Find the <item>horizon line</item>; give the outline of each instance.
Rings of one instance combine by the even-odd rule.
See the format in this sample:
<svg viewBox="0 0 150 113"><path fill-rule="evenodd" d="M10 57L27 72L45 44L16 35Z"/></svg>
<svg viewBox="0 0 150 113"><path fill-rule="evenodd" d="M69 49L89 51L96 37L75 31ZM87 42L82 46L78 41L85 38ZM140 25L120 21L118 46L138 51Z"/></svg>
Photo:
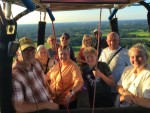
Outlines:
<svg viewBox="0 0 150 113"><path fill-rule="evenodd" d="M75 21L71 22L56 22L55 24L69 23L79 23L86 22L84 23L89 22L98 22L100 21L82 21L78 22ZM126 20L117 20L120 21L127 21L140 20L148 20L146 19L128 19ZM29 23L25 24L17 24L20 25L28 25L39 24L37 23ZM104 20L100 22L105 22L110 21L111 20ZM52 24L50 22L46 24ZM40 21L39 20L39 22L40 22ZM42 22L43 22L43 21L42 20ZM55 21L54 20L54 22L55 22Z"/></svg>

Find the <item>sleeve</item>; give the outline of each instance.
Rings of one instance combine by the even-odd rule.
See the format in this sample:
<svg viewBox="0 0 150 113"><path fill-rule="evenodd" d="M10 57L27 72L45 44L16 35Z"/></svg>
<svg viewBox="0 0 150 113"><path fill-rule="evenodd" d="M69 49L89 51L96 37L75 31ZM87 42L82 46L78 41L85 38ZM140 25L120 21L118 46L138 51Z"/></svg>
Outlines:
<svg viewBox="0 0 150 113"><path fill-rule="evenodd" d="M23 89L21 83L20 84L17 80L13 79L12 82L13 89L13 93L12 100L15 101L24 101L24 95L23 97L24 93L23 95Z"/></svg>
<svg viewBox="0 0 150 113"><path fill-rule="evenodd" d="M107 77L111 75L112 75L112 73L109 67L106 63L103 62L103 66L101 67L104 68L99 71L103 71L101 72L107 76Z"/></svg>
<svg viewBox="0 0 150 113"><path fill-rule="evenodd" d="M83 84L83 79L81 73L81 72L78 66L76 66L78 65L74 66L72 73L73 77L73 83L74 83L73 87L79 86L77 85L79 84Z"/></svg>
<svg viewBox="0 0 150 113"><path fill-rule="evenodd" d="M120 79L117 83L117 85L122 86L122 83L124 80L128 75L131 71L133 69L129 66L125 68L122 74ZM127 75L127 73L128 73L128 74Z"/></svg>
<svg viewBox="0 0 150 113"><path fill-rule="evenodd" d="M145 98L149 98L150 100L150 72L148 78L144 80L143 87L144 96Z"/></svg>
<svg viewBox="0 0 150 113"><path fill-rule="evenodd" d="M98 61L102 61L103 63L103 58L105 55L105 51L104 53L105 48L104 50L101 51L101 54L98 60Z"/></svg>
<svg viewBox="0 0 150 113"><path fill-rule="evenodd" d="M83 49L84 48L81 48L78 54L78 57L82 58L80 57L82 57Z"/></svg>

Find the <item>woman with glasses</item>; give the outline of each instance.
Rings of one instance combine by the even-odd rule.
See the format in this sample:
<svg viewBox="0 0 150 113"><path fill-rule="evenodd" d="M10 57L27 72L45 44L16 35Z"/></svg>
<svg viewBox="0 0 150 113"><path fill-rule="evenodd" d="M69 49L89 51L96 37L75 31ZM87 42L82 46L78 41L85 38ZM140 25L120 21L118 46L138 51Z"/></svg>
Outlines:
<svg viewBox="0 0 150 113"><path fill-rule="evenodd" d="M58 60L58 55L57 50L59 46L59 44L57 44L57 41L55 37L56 36L50 35L47 40L48 45L49 43L50 48L48 49L49 57L52 58L56 58L54 59Z"/></svg>
<svg viewBox="0 0 150 113"><path fill-rule="evenodd" d="M37 47L36 56L36 60L37 58L40 63L45 74L50 70L48 69L51 69L57 62L57 60L53 58L49 58L49 56L48 51L44 45L40 45Z"/></svg>

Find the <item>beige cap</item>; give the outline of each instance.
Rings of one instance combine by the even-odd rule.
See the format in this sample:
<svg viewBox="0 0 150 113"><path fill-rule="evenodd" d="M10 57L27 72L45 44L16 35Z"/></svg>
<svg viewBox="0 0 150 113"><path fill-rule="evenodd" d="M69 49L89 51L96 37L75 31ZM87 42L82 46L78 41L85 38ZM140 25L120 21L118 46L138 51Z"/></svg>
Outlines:
<svg viewBox="0 0 150 113"><path fill-rule="evenodd" d="M98 33L98 29L94 29L93 34ZM100 33L102 34L101 30Z"/></svg>
<svg viewBox="0 0 150 113"><path fill-rule="evenodd" d="M22 51L29 47L31 47L35 48L33 41L29 38L25 37L23 37L19 39L19 41L20 47Z"/></svg>

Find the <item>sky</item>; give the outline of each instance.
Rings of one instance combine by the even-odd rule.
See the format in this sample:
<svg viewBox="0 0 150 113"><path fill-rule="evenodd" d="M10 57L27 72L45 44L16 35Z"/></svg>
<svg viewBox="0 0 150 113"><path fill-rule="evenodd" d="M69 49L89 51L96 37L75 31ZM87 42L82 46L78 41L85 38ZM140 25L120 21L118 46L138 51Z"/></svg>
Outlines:
<svg viewBox="0 0 150 113"><path fill-rule="evenodd" d="M91 21L99 21L100 19L100 9L92 9L88 10L84 10L66 11L61 11L53 12L55 19L54 23L71 22ZM118 13L117 11L116 15L119 21L120 20L143 19L147 19L147 9L145 7L141 6L131 6L118 10ZM29 14L24 16L17 21L18 24L37 24L40 20L40 12L36 11L34 11L30 13ZM12 5L12 14L14 18L17 14L18 14L26 9L26 8L15 5ZM101 18L102 21L108 21L108 16L109 18L110 13L108 9L102 9L102 13ZM46 21L47 23L51 23L51 21L48 15L46 15ZM42 13L42 19L43 21L43 17L44 13ZM150 0L146 0L149 2Z"/></svg>

